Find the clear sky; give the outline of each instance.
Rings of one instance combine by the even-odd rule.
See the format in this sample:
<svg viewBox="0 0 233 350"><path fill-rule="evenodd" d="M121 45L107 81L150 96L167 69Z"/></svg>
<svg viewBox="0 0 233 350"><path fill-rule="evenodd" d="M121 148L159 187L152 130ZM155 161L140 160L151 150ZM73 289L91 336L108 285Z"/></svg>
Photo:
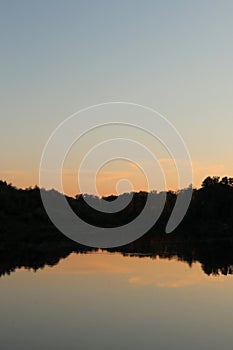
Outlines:
<svg viewBox="0 0 233 350"><path fill-rule="evenodd" d="M1 149L0 178L22 187L32 186L38 183L38 169L42 150L49 136L56 126L71 114L82 108L98 103L112 101L128 101L150 106L158 111L174 124L183 137L189 149L193 163L195 178L194 185L199 186L203 178L208 175L233 175L232 153L233 105L233 23L232 18L233 4L231 0L218 1L214 0L126 1L87 1L61 1L57 0L25 1L0 1L1 95ZM105 194L112 192L105 179L99 191ZM69 194L75 193L68 176L64 181ZM129 172L130 165L119 164L117 168L118 172ZM117 175L113 165L102 174ZM144 188L143 181L137 184L136 189ZM170 172L170 183L173 188L173 176Z"/></svg>

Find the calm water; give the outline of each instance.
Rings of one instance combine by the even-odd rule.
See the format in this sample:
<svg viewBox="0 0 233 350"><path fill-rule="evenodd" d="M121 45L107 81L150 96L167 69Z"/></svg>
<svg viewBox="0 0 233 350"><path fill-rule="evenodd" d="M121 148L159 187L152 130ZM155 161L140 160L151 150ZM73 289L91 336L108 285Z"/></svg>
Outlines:
<svg viewBox="0 0 233 350"><path fill-rule="evenodd" d="M152 259L144 257L125 257L119 254L98 252L90 254L72 254L54 267L47 267L36 272L24 269L17 270L9 276L0 277L0 291L1 309L0 320L1 350L17 350L78 349L82 350L97 349L103 350L118 349L183 349L187 350L198 349L232 350L233 336L233 276L207 276L202 270L200 264L196 263L190 268L187 263L163 259Z"/></svg>

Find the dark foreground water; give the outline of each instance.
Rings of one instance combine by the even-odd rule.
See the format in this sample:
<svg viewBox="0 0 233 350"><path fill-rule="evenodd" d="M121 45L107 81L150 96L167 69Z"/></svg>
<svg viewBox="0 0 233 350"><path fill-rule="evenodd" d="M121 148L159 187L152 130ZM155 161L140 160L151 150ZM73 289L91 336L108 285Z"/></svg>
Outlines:
<svg viewBox="0 0 233 350"><path fill-rule="evenodd" d="M88 254L70 254L66 259L62 259L56 266L45 268L36 272L24 269L17 270L9 276L0 277L0 301L1 305L0 322L0 334L1 350L21 350L78 349L82 350L139 349L169 349L190 350L195 349L232 350L233 336L233 275L209 276L202 271L200 263L194 263L190 268L187 263L171 259L164 259L144 257L126 257L116 253L97 252Z"/></svg>

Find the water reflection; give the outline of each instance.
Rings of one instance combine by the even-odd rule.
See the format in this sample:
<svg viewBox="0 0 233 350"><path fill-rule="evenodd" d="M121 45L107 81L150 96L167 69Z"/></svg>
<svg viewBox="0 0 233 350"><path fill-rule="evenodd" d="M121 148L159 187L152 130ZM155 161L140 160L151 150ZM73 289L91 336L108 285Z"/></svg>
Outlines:
<svg viewBox="0 0 233 350"><path fill-rule="evenodd" d="M191 267L195 262L199 262L203 271L206 275L227 275L233 273L233 240L228 239L220 240L193 241L187 240L180 241L173 235L170 236L166 235L159 239L152 237L149 234L136 241L126 246L116 248L107 250L110 253L119 253L124 257L138 257L141 259L175 259L184 262ZM0 250L0 276L14 272L18 268L24 268L36 270L49 266L56 266L60 260L68 257L71 253L84 254L97 251L97 249L88 248L68 240L55 242L42 242L35 244L25 242L19 243L13 245L8 242L2 243ZM142 282L134 278L131 283L147 283L146 281Z"/></svg>
<svg viewBox="0 0 233 350"><path fill-rule="evenodd" d="M137 350L154 348L160 350L170 349L179 350L209 349L214 350L221 348L228 350L232 349L232 279L225 276L207 276L201 269L201 265L194 262L191 269L187 263L174 260L147 257L125 256L121 253L107 252L94 252L86 254L72 253L53 268L46 266L35 274L22 269L8 277L6 276L0 280L1 315L0 319L1 333L1 343L4 350L32 350L51 349L64 350L87 349L107 350L132 349Z"/></svg>
<svg viewBox="0 0 233 350"><path fill-rule="evenodd" d="M139 256L132 256L134 255L124 256L119 253L111 253L104 251L98 251L100 252L78 255L72 252L67 259L61 260L54 270L53 273L59 274L59 276L64 275L83 276L85 279L98 277L102 279L104 275L106 279L111 278L119 281L123 284L127 284L132 287L141 287L142 290L148 287L169 288L179 288L209 283L218 282L223 276L217 280L214 276L210 277L203 272L199 263L194 263L191 269L185 262L179 262L174 259L162 259L158 257L154 258L153 262L150 257L143 256L145 258L139 260ZM43 272L50 274L51 272L50 268L45 268Z"/></svg>

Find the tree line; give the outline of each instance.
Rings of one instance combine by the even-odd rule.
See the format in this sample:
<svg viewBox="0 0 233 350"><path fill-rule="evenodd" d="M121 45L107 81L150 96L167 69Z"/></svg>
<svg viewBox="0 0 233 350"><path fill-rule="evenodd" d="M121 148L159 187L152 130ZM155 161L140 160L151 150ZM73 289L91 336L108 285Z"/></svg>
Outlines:
<svg viewBox="0 0 233 350"><path fill-rule="evenodd" d="M207 176L199 189L193 189L192 199L188 210L182 222L175 232L183 237L196 238L217 237L226 237L233 236L233 178L227 177ZM14 234L17 229L25 232L38 231L43 230L44 233L54 232L58 233L51 223L43 206L40 194L40 190L36 185L34 188L18 189L12 185L4 181L0 181L0 234ZM124 225L138 216L143 209L149 195L154 198L153 205L149 209L152 216L154 212L156 204L160 201L160 197L166 195L165 204L160 218L150 231L151 233L159 235L163 234L168 220L175 204L178 192L173 191L169 191L165 193L153 191L149 193L140 190L140 192L126 193L120 195L126 198L132 194L132 199L126 207L118 212L114 213L107 213L101 212L90 207L85 200L86 196L94 197L87 194L79 194L75 198L67 197L66 198L74 212L87 222L93 225L104 227L112 227ZM101 198L97 197L94 198L97 202L112 201L118 197L112 195L110 196ZM49 195L60 195L54 190L47 191Z"/></svg>
<svg viewBox="0 0 233 350"><path fill-rule="evenodd" d="M208 176L203 182L199 189L193 189L193 194L189 209L182 222L172 234L165 234L165 228L175 203L178 193L173 191L167 191L165 206L157 223L143 236L137 240L121 247L107 249L111 252L119 252L124 255L150 256L153 260L157 256L168 259L175 257L190 264L198 260L202 265L203 271L208 274L232 274L233 270L233 178L226 177ZM13 272L15 268L22 266L35 269L48 265L55 265L59 260L72 252L83 253L96 250L94 248L86 247L72 241L57 230L49 219L41 201L40 190L37 186L33 188L19 189L4 181L0 181L0 275ZM104 227L119 226L132 220L140 213L146 202L148 194L158 199L163 194L155 191L149 193L141 191L133 193L132 199L126 208L114 214L101 213L89 207L84 199L89 194L79 194L74 198L66 197L73 210L84 220L91 224ZM95 198L96 201L113 201L117 197L113 195L105 198ZM55 190L49 190L48 195L59 195ZM155 210L152 206L151 216ZM126 192L123 196L130 196Z"/></svg>

